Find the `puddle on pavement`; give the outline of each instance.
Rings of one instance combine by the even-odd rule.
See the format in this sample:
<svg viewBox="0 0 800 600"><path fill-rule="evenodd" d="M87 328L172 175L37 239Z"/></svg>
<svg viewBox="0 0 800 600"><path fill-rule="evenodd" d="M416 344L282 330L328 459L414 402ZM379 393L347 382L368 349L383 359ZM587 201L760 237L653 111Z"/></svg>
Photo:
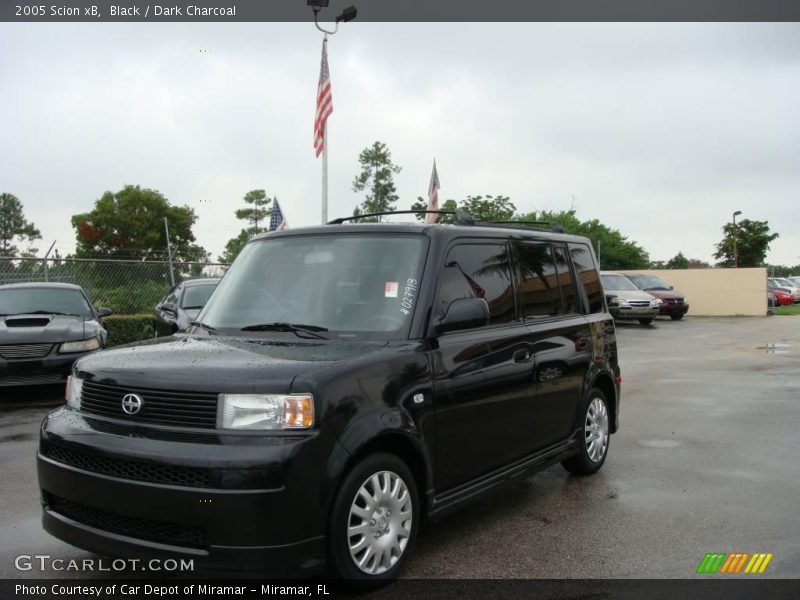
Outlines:
<svg viewBox="0 0 800 600"><path fill-rule="evenodd" d="M678 442L673 440L657 439L651 440L643 440L639 441L639 444L647 447L658 448L671 448L679 446L681 444Z"/></svg>
<svg viewBox="0 0 800 600"><path fill-rule="evenodd" d="M764 346L758 346L757 349L762 350L766 350L767 354L785 354L791 352L791 347L789 344L779 343L769 343Z"/></svg>

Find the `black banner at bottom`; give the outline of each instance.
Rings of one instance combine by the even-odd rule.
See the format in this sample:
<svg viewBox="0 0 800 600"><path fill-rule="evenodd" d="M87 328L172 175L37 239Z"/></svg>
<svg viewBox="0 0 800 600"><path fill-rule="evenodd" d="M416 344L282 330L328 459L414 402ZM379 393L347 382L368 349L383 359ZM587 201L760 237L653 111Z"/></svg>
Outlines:
<svg viewBox="0 0 800 600"><path fill-rule="evenodd" d="M222 599L311 598L318 600L337 600L341 598L359 598L425 600L465 600L491 598L537 600L619 600L746 599L794 600L800 596L800 579L751 579L714 577L706 579L677 580L613 579L587 580L496 580L474 579L446 580L398 580L368 594L353 592L344 582L311 580L281 582L249 579L201 580L190 579L156 580L13 580L0 580L0 598L55 600L166 598L218 598Z"/></svg>

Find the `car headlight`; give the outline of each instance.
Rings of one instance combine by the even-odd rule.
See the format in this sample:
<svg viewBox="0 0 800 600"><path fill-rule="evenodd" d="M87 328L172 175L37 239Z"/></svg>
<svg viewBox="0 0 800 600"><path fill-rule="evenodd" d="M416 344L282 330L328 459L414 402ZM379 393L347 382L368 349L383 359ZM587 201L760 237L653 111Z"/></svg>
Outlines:
<svg viewBox="0 0 800 600"><path fill-rule="evenodd" d="M684 304L688 304L688 300L685 296L683 299Z"/></svg>
<svg viewBox="0 0 800 600"><path fill-rule="evenodd" d="M619 301L619 305L622 306L628 306L629 304L628 300L624 299L620 299Z"/></svg>
<svg viewBox="0 0 800 600"><path fill-rule="evenodd" d="M60 345L58 352L61 353L69 353L86 352L98 349L100 348L100 343L97 337L73 342L65 342Z"/></svg>
<svg viewBox="0 0 800 600"><path fill-rule="evenodd" d="M650 307L652 308L656 308L659 306L660 302L660 301L656 299L652 299L650 302Z"/></svg>
<svg viewBox="0 0 800 600"><path fill-rule="evenodd" d="M657 298L656 301L657 305L660 305L664 303L664 300L660 298Z"/></svg>
<svg viewBox="0 0 800 600"><path fill-rule="evenodd" d="M67 406L69 408L76 411L80 409L81 401L81 395L83 380L73 375L68 375L65 394Z"/></svg>
<svg viewBox="0 0 800 600"><path fill-rule="evenodd" d="M285 395L251 394L221 394L217 422L218 428L227 429L267 430L306 429L314 425L314 408L313 397L309 394Z"/></svg>

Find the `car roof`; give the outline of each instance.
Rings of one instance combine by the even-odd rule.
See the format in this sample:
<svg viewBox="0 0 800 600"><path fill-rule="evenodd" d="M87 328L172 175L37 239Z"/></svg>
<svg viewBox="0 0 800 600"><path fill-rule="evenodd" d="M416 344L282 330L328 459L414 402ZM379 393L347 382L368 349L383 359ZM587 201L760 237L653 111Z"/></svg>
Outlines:
<svg viewBox="0 0 800 600"><path fill-rule="evenodd" d="M188 287L204 285L218 284L221 278L198 278L196 279L192 279L184 280L182 283L183 286Z"/></svg>
<svg viewBox="0 0 800 600"><path fill-rule="evenodd" d="M80 286L73 284L57 282L25 282L23 283L16 283L0 285L0 289L28 289L35 288L64 289L68 289L80 291L84 291Z"/></svg>
<svg viewBox="0 0 800 600"><path fill-rule="evenodd" d="M570 234L558 233L542 229L477 223L473 225L453 224L429 224L413 222L384 222L380 223L353 223L329 224L262 233L251 238L250 242L274 238L301 235L349 233L411 233L424 234L432 238L454 239L461 237L488 237L505 238L509 237L583 243L587 243L587 238Z"/></svg>

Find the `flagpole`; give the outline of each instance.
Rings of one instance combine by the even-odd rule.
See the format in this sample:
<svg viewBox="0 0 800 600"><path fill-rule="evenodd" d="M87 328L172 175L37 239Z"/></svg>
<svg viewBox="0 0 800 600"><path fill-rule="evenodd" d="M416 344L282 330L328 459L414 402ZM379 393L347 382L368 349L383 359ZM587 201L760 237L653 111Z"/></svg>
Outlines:
<svg viewBox="0 0 800 600"><path fill-rule="evenodd" d="M328 221L328 159L327 157L328 153L327 124L324 125L323 132L322 172L322 197L321 208L322 224L326 224Z"/></svg>

